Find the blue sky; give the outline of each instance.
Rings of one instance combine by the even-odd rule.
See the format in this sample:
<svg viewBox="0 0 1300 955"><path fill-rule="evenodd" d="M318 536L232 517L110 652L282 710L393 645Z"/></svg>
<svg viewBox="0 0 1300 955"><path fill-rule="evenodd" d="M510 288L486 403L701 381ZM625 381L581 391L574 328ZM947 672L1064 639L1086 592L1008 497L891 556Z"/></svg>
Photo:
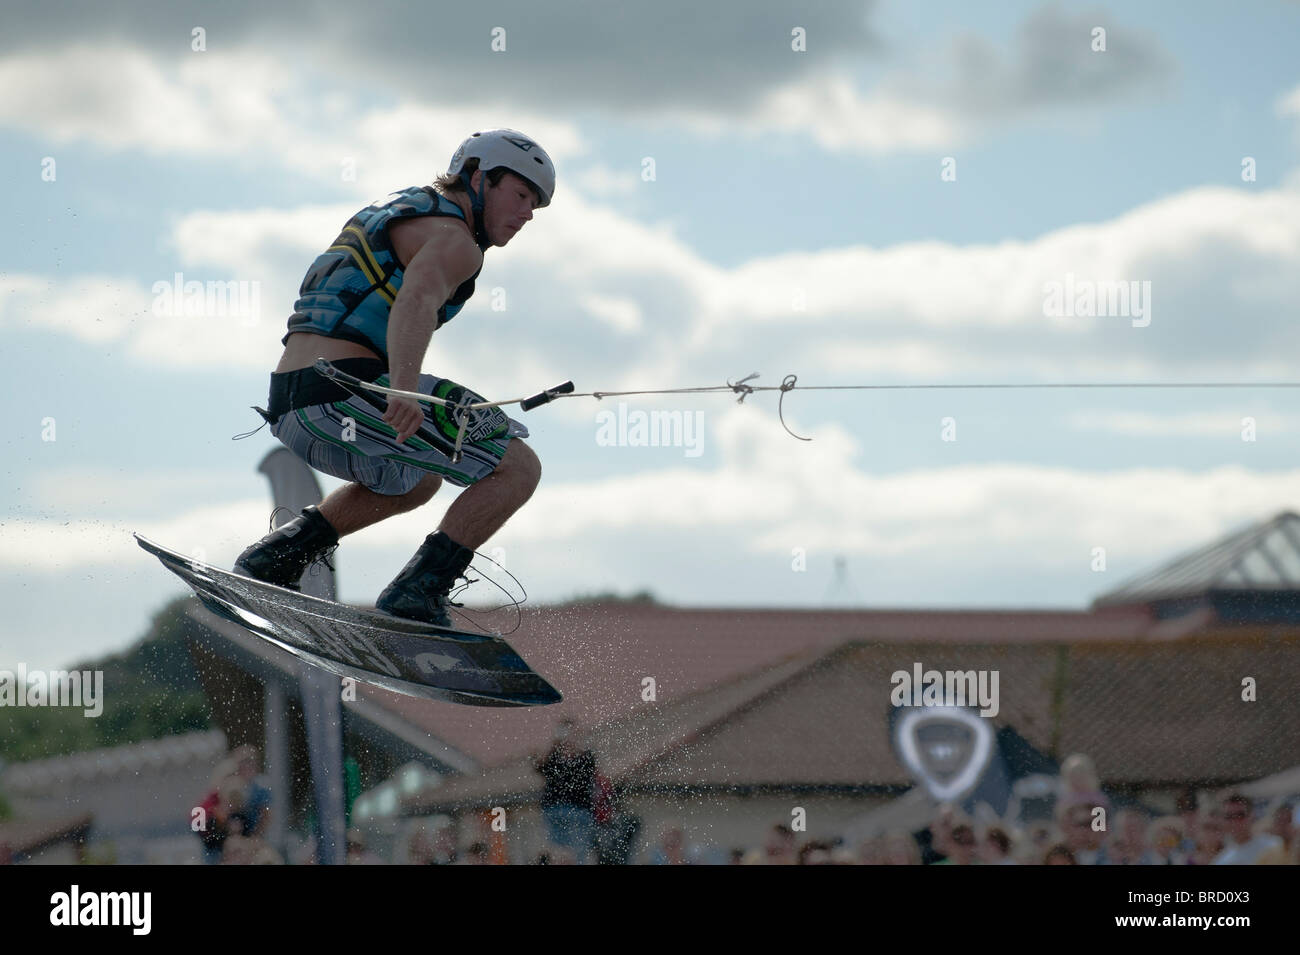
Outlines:
<svg viewBox="0 0 1300 955"><path fill-rule="evenodd" d="M508 124L540 139L560 169L556 199L505 249L489 251L476 298L434 339L423 367L497 398L526 394L571 377L581 391L716 385L758 370L767 386L794 372L802 384L1300 380L1293 370L1300 277L1300 80L1293 52L1300 5L956 3L694 4L673 1L653 8L502 2L434 16L421 5L257 4L6 4L0 36L0 184L8 211L0 291L10 417L4 438L0 665L56 666L127 645L179 585L131 543L131 529L224 564L265 530L270 505L256 463L277 444L265 431L237 443L230 436L252 428L304 268L354 210L389 191L431 181L469 131ZM1295 390L794 392L785 419L812 442L797 442L779 426L775 395L629 398L629 411L700 411L705 429L698 457L679 447L601 447L596 414L618 404L573 398L523 415L545 471L537 495L488 545L541 601L611 588L689 605L818 607L827 601L835 556L845 557L852 589L863 606L1080 607L1129 576L1243 524L1298 505ZM372 601L457 493L447 485L428 507L346 539L338 560L343 598ZM1044 286L1069 274L1087 282L1151 282L1151 318L1045 315ZM181 271L188 280L258 282L256 317L156 315L150 288ZM349 45L365 22L401 22L378 54ZM1092 548L1106 548L1107 571L1091 570ZM1089 48L1095 26L1106 28L1106 51ZM791 50L792 28L806 29L806 51ZM506 50L491 51L492 28L505 28ZM205 28L206 51L190 48L194 27ZM1242 158L1253 157L1257 178L1242 181Z"/></svg>

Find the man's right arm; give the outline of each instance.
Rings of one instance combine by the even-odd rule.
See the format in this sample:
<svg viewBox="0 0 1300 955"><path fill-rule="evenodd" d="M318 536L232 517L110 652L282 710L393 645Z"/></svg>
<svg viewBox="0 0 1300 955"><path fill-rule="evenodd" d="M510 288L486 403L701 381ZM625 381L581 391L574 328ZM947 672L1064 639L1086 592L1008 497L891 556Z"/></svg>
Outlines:
<svg viewBox="0 0 1300 955"><path fill-rule="evenodd" d="M482 254L463 230L448 228L438 223L430 238L410 261L404 271L403 282L390 313L387 332L391 388L410 391L417 390L421 364L437 322L438 312L457 287L469 278L481 266ZM391 397L384 418L398 433L397 438L400 443L413 435L423 421L423 406L412 399Z"/></svg>

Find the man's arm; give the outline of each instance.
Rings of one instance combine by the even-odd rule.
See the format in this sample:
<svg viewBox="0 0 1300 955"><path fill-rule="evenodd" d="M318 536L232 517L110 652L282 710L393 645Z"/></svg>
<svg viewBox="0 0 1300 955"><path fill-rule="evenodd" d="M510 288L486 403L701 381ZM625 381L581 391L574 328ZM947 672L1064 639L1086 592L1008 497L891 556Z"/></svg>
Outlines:
<svg viewBox="0 0 1300 955"><path fill-rule="evenodd" d="M420 367L436 324L438 311L458 286L468 279L481 266L482 254L466 233L451 223L434 223L433 233L407 265L401 287L390 312L387 334L391 386L397 390L417 391ZM398 442L404 441L417 431L423 420L423 406L412 399L390 397L384 418L398 433Z"/></svg>

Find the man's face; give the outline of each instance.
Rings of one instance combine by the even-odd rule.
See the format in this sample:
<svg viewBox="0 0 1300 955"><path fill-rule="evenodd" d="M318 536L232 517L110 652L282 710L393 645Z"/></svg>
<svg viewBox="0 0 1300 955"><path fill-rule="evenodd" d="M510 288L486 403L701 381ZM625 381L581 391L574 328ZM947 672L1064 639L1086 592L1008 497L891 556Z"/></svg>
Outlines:
<svg viewBox="0 0 1300 955"><path fill-rule="evenodd" d="M950 838L953 859L960 864L970 864L973 860L976 848L976 839L973 829L968 825L963 824L953 829Z"/></svg>
<svg viewBox="0 0 1300 955"><path fill-rule="evenodd" d="M527 182L513 173L506 172L495 187L489 186L484 213L487 235L494 246L503 247L531 220L539 197Z"/></svg>
<svg viewBox="0 0 1300 955"><path fill-rule="evenodd" d="M1088 847L1092 841L1093 831L1091 827L1091 814L1086 806L1077 806L1071 808L1066 814L1062 827L1066 843L1072 850L1078 850Z"/></svg>
<svg viewBox="0 0 1300 955"><path fill-rule="evenodd" d="M1270 832L1284 838L1289 838L1294 828L1293 817L1294 819L1293 807L1289 805L1281 805L1274 811L1271 821Z"/></svg>
<svg viewBox="0 0 1300 955"><path fill-rule="evenodd" d="M793 833L787 830L773 829L769 834L766 846L768 856L779 856L793 851Z"/></svg>
<svg viewBox="0 0 1300 955"><path fill-rule="evenodd" d="M1228 831L1237 842L1246 841L1249 837L1251 826L1251 813L1249 804L1241 801L1225 801L1222 810L1222 815Z"/></svg>
<svg viewBox="0 0 1300 955"><path fill-rule="evenodd" d="M1131 846L1140 846L1144 843L1145 827L1144 820L1135 813L1120 812L1117 828L1123 840Z"/></svg>
<svg viewBox="0 0 1300 955"><path fill-rule="evenodd" d="M1223 843L1223 836L1224 824L1221 818L1216 814L1209 814L1201 820L1198 829L1198 844L1221 848Z"/></svg>

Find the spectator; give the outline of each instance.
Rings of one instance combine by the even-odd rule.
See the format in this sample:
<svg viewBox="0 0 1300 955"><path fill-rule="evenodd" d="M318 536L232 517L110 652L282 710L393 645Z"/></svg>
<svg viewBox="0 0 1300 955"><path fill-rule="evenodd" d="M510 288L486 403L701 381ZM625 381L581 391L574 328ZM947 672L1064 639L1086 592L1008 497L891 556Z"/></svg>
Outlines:
<svg viewBox="0 0 1300 955"><path fill-rule="evenodd" d="M259 837L244 837L233 833L226 841L221 860L222 865L246 865L283 864L283 860L277 852L269 846Z"/></svg>
<svg viewBox="0 0 1300 955"><path fill-rule="evenodd" d="M1157 865L1179 865L1186 864L1187 856L1183 849L1186 837L1183 821L1176 815L1153 820L1147 829L1150 863Z"/></svg>
<svg viewBox="0 0 1300 955"><path fill-rule="evenodd" d="M886 835L885 840L885 864L894 865L921 865L921 852L920 847L910 833L893 832Z"/></svg>
<svg viewBox="0 0 1300 955"><path fill-rule="evenodd" d="M445 865L454 864L457 860L456 835L454 826L449 823L438 826L426 822L416 826L409 836L407 850L409 864L418 865Z"/></svg>
<svg viewBox="0 0 1300 955"><path fill-rule="evenodd" d="M976 840L974 828L969 822L961 821L953 827L949 841L950 850L947 857L936 864L972 865L976 863Z"/></svg>
<svg viewBox="0 0 1300 955"><path fill-rule="evenodd" d="M1025 837L1018 848L1014 850L1017 862L1023 864L1040 865L1048 848L1060 839L1060 833L1050 824L1043 822L1037 822L1028 826Z"/></svg>
<svg viewBox="0 0 1300 955"><path fill-rule="evenodd" d="M203 827L198 833L203 849L203 859L206 864L217 864L221 863L227 840L232 836L243 836L243 822L239 812L243 809L245 792L242 778L232 775L220 780L200 805Z"/></svg>
<svg viewBox="0 0 1300 955"><path fill-rule="evenodd" d="M1086 805L1092 808L1100 806L1110 812L1110 801L1101 790L1099 779L1091 759L1083 754L1073 754L1066 759L1061 768L1060 783L1060 801L1066 803L1067 807L1080 804Z"/></svg>
<svg viewBox="0 0 1300 955"><path fill-rule="evenodd" d="M1263 854L1271 850L1282 848L1283 840L1269 832L1252 833L1253 818L1252 805L1248 797L1239 792L1234 792L1225 797L1222 806L1227 838L1226 846L1220 854L1213 859L1213 864L1220 865L1252 864Z"/></svg>
<svg viewBox="0 0 1300 955"><path fill-rule="evenodd" d="M212 789L200 805L205 814L205 829L199 833L205 864L221 863L226 840L232 835L247 838L262 838L268 830L271 810L271 792L257 781L259 751L251 745L243 745L230 752L214 771Z"/></svg>
<svg viewBox="0 0 1300 955"><path fill-rule="evenodd" d="M1282 843L1281 850L1284 856L1293 856L1296 848L1297 828L1295 824L1294 807L1291 803L1283 801L1275 804L1269 814L1269 821L1266 827L1265 831L1278 837Z"/></svg>
<svg viewBox="0 0 1300 955"><path fill-rule="evenodd" d="M765 864L772 865L794 865L797 861L797 854L796 841L793 831L786 825L779 823L773 826L765 846Z"/></svg>
<svg viewBox="0 0 1300 955"><path fill-rule="evenodd" d="M630 863L633 850L641 825L641 818L623 811L618 793L610 779L597 771L595 775L595 790L593 810L597 864L606 865L626 865Z"/></svg>
<svg viewBox="0 0 1300 955"><path fill-rule="evenodd" d="M255 746L243 745L234 750L231 755L236 767L235 773L243 782L245 790L244 806L240 813L243 824L243 836L264 836L268 829L271 813L272 793L256 779L260 771L260 752Z"/></svg>
<svg viewBox="0 0 1300 955"><path fill-rule="evenodd" d="M798 865L827 865L834 864L833 855L834 847L829 843L822 841L810 841L800 848L798 855Z"/></svg>
<svg viewBox="0 0 1300 955"><path fill-rule="evenodd" d="M1045 851L1042 864L1047 865L1075 865L1079 864L1073 852L1068 845L1060 842L1051 846Z"/></svg>
<svg viewBox="0 0 1300 955"><path fill-rule="evenodd" d="M922 864L929 865L944 861L952 851L951 837L954 827L962 818L959 809L951 803L942 803L937 807L933 821L927 830L923 830L921 839L922 851Z"/></svg>
<svg viewBox="0 0 1300 955"><path fill-rule="evenodd" d="M863 865L875 865L888 864L886 857L886 836L878 835L862 842L858 848L857 863Z"/></svg>
<svg viewBox="0 0 1300 955"><path fill-rule="evenodd" d="M463 864L470 865L486 865L490 864L490 852L488 844L482 841L477 841L470 844L466 851L466 856Z"/></svg>
<svg viewBox="0 0 1300 955"><path fill-rule="evenodd" d="M1294 820L1294 804L1283 802L1274 806L1270 815L1266 831L1278 837L1281 841L1281 846L1261 853L1255 864L1281 864L1300 865L1300 840Z"/></svg>
<svg viewBox="0 0 1300 955"><path fill-rule="evenodd" d="M252 841L236 834L229 834L223 844L220 862L223 865L246 865L251 862L255 848Z"/></svg>
<svg viewBox="0 0 1300 955"><path fill-rule="evenodd" d="M649 860L650 864L659 865L683 865L690 864L687 856L686 841L683 829L675 824L668 824L662 831L659 846L651 852Z"/></svg>
<svg viewBox="0 0 1300 955"><path fill-rule="evenodd" d="M250 864L261 865L284 865L284 858L274 849L258 838L258 845Z"/></svg>
<svg viewBox="0 0 1300 955"><path fill-rule="evenodd" d="M1106 833L1093 828L1094 820L1092 799L1076 802L1072 805L1067 802L1058 803L1058 817L1064 845L1070 850L1075 864L1086 865L1095 865Z"/></svg>
<svg viewBox="0 0 1300 955"><path fill-rule="evenodd" d="M1209 865L1224 850L1224 825L1217 807L1210 805L1200 814L1197 822L1194 848L1188 859L1188 865Z"/></svg>
<svg viewBox="0 0 1300 955"><path fill-rule="evenodd" d="M1133 810L1120 810L1113 815L1113 830L1110 837L1099 850L1097 864L1104 865L1151 865L1154 859L1147 853L1145 820L1141 814Z"/></svg>
<svg viewBox="0 0 1300 955"><path fill-rule="evenodd" d="M383 860L366 848L364 834L359 830L354 828L348 830L346 836L346 864L351 865L366 864L364 865L382 864Z"/></svg>
<svg viewBox="0 0 1300 955"><path fill-rule="evenodd" d="M1184 860L1189 859L1196 850L1196 843L1200 820L1198 809L1199 802L1196 790L1190 788L1183 791L1176 803L1176 811L1182 823L1182 841L1178 847L1179 853Z"/></svg>
<svg viewBox="0 0 1300 955"><path fill-rule="evenodd" d="M541 804L552 842L571 851L578 864L586 864L593 842L596 763L594 754L589 750L578 750L572 740L574 723L566 718L558 725L551 749L545 756L535 759L534 766L546 781Z"/></svg>
<svg viewBox="0 0 1300 955"><path fill-rule="evenodd" d="M979 843L979 861L985 864L996 865L1013 865L1017 864L1011 853L1012 841L1009 835L1002 827L994 825L985 829Z"/></svg>

